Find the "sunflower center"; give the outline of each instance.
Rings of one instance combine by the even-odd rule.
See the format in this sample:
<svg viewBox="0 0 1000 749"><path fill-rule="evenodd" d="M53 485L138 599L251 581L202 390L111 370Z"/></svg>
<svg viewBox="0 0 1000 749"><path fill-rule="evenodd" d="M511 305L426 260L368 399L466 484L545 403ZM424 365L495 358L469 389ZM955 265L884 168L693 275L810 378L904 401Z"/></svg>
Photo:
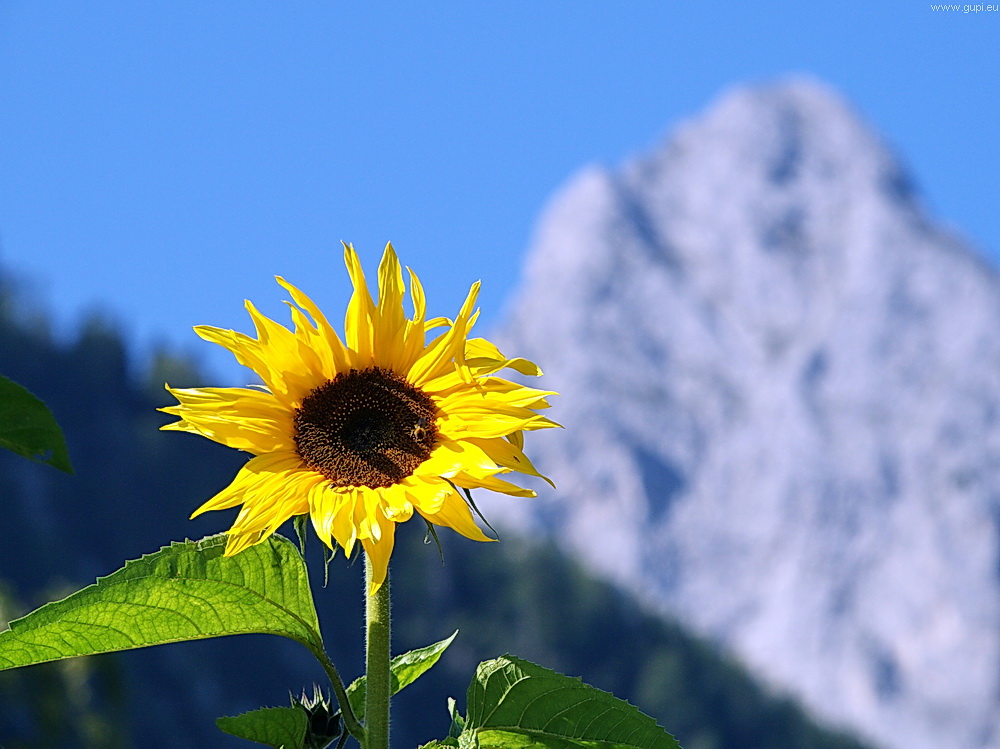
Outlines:
<svg viewBox="0 0 1000 749"><path fill-rule="evenodd" d="M342 373L316 388L304 399L294 416L296 450L307 466L321 473L336 486L389 487L407 477L430 456L437 434L435 423L436 408L429 396L412 386L396 373L381 367Z"/></svg>

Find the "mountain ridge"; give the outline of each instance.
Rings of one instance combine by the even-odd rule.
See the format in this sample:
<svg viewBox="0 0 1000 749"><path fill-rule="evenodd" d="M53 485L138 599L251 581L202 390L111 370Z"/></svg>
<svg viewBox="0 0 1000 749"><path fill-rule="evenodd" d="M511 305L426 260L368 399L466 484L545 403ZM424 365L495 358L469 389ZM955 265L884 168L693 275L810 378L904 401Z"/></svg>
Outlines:
<svg viewBox="0 0 1000 749"><path fill-rule="evenodd" d="M964 242L928 218L909 175L882 140L834 93L814 79L796 78L732 91L677 130L663 145L616 168L587 167L552 198L537 226L522 283L500 334L505 350L542 361L550 386L563 394L553 416L568 428L528 445L538 464L560 486L554 497L518 505L483 500L489 516L553 540L660 611L669 612L738 655L770 683L799 697L825 719L850 727L890 747L998 747L997 696L1000 691L1000 584L998 576L1000 413L1000 279Z"/></svg>

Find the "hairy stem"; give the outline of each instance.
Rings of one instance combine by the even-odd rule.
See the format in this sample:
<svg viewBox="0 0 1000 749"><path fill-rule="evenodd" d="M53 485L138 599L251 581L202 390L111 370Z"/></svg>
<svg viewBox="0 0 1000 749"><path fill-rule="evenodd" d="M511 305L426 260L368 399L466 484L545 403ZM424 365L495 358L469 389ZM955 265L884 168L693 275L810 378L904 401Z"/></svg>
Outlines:
<svg viewBox="0 0 1000 749"><path fill-rule="evenodd" d="M390 669L390 596L388 575L383 583L373 595L369 595L372 567L370 560L365 554L366 572L365 590L366 602L366 692L365 725L366 738L365 749L389 749L389 708L391 684Z"/></svg>

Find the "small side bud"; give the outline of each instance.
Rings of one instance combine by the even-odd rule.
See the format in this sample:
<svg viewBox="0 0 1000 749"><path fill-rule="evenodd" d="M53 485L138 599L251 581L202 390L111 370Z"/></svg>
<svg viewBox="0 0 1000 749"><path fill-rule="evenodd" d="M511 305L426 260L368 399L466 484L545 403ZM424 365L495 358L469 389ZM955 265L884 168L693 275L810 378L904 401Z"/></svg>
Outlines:
<svg viewBox="0 0 1000 749"><path fill-rule="evenodd" d="M299 698L291 697L292 706L301 706L307 713L309 717L309 723L303 745L304 749L325 749L333 744L343 733L343 728L339 707L335 710L329 697L324 695L320 687L314 683L312 697L308 696L304 690Z"/></svg>

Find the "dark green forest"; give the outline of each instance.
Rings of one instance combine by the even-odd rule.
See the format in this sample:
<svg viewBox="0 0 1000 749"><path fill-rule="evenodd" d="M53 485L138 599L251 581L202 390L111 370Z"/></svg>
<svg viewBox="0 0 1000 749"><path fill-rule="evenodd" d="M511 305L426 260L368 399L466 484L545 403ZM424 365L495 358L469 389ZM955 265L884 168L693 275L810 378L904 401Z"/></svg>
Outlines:
<svg viewBox="0 0 1000 749"><path fill-rule="evenodd" d="M646 611L616 589L594 579L553 548L503 536L500 544L479 544L441 532L443 559L434 543L426 543L424 524L413 522L401 526L392 565L394 651L401 652L461 632L437 666L393 701L394 745L414 747L448 732L447 696L457 697L460 707L477 662L508 652L575 676L630 701L657 719L688 749L861 749L859 741L818 727L793 702L771 694L711 644ZM232 517L219 512L188 521L190 512L229 481L246 457L198 437L157 431L169 418L155 410L171 402L162 385L211 385L185 359L162 352L150 362L133 362L116 326L96 317L85 323L72 343L55 342L45 316L0 276L0 372L29 388L50 406L66 435L75 475L69 476L6 453L0 455L3 551L0 555L0 625L31 608L64 595L173 540L205 536L225 529ZM287 705L289 690L298 693L323 680L323 671L300 645L274 637L239 636L0 672L0 748L5 749L236 747L248 745L216 730L213 719L264 705ZM306 547L327 647L345 678L353 679L362 671L362 563L335 557L325 589L321 551L314 537Z"/></svg>

